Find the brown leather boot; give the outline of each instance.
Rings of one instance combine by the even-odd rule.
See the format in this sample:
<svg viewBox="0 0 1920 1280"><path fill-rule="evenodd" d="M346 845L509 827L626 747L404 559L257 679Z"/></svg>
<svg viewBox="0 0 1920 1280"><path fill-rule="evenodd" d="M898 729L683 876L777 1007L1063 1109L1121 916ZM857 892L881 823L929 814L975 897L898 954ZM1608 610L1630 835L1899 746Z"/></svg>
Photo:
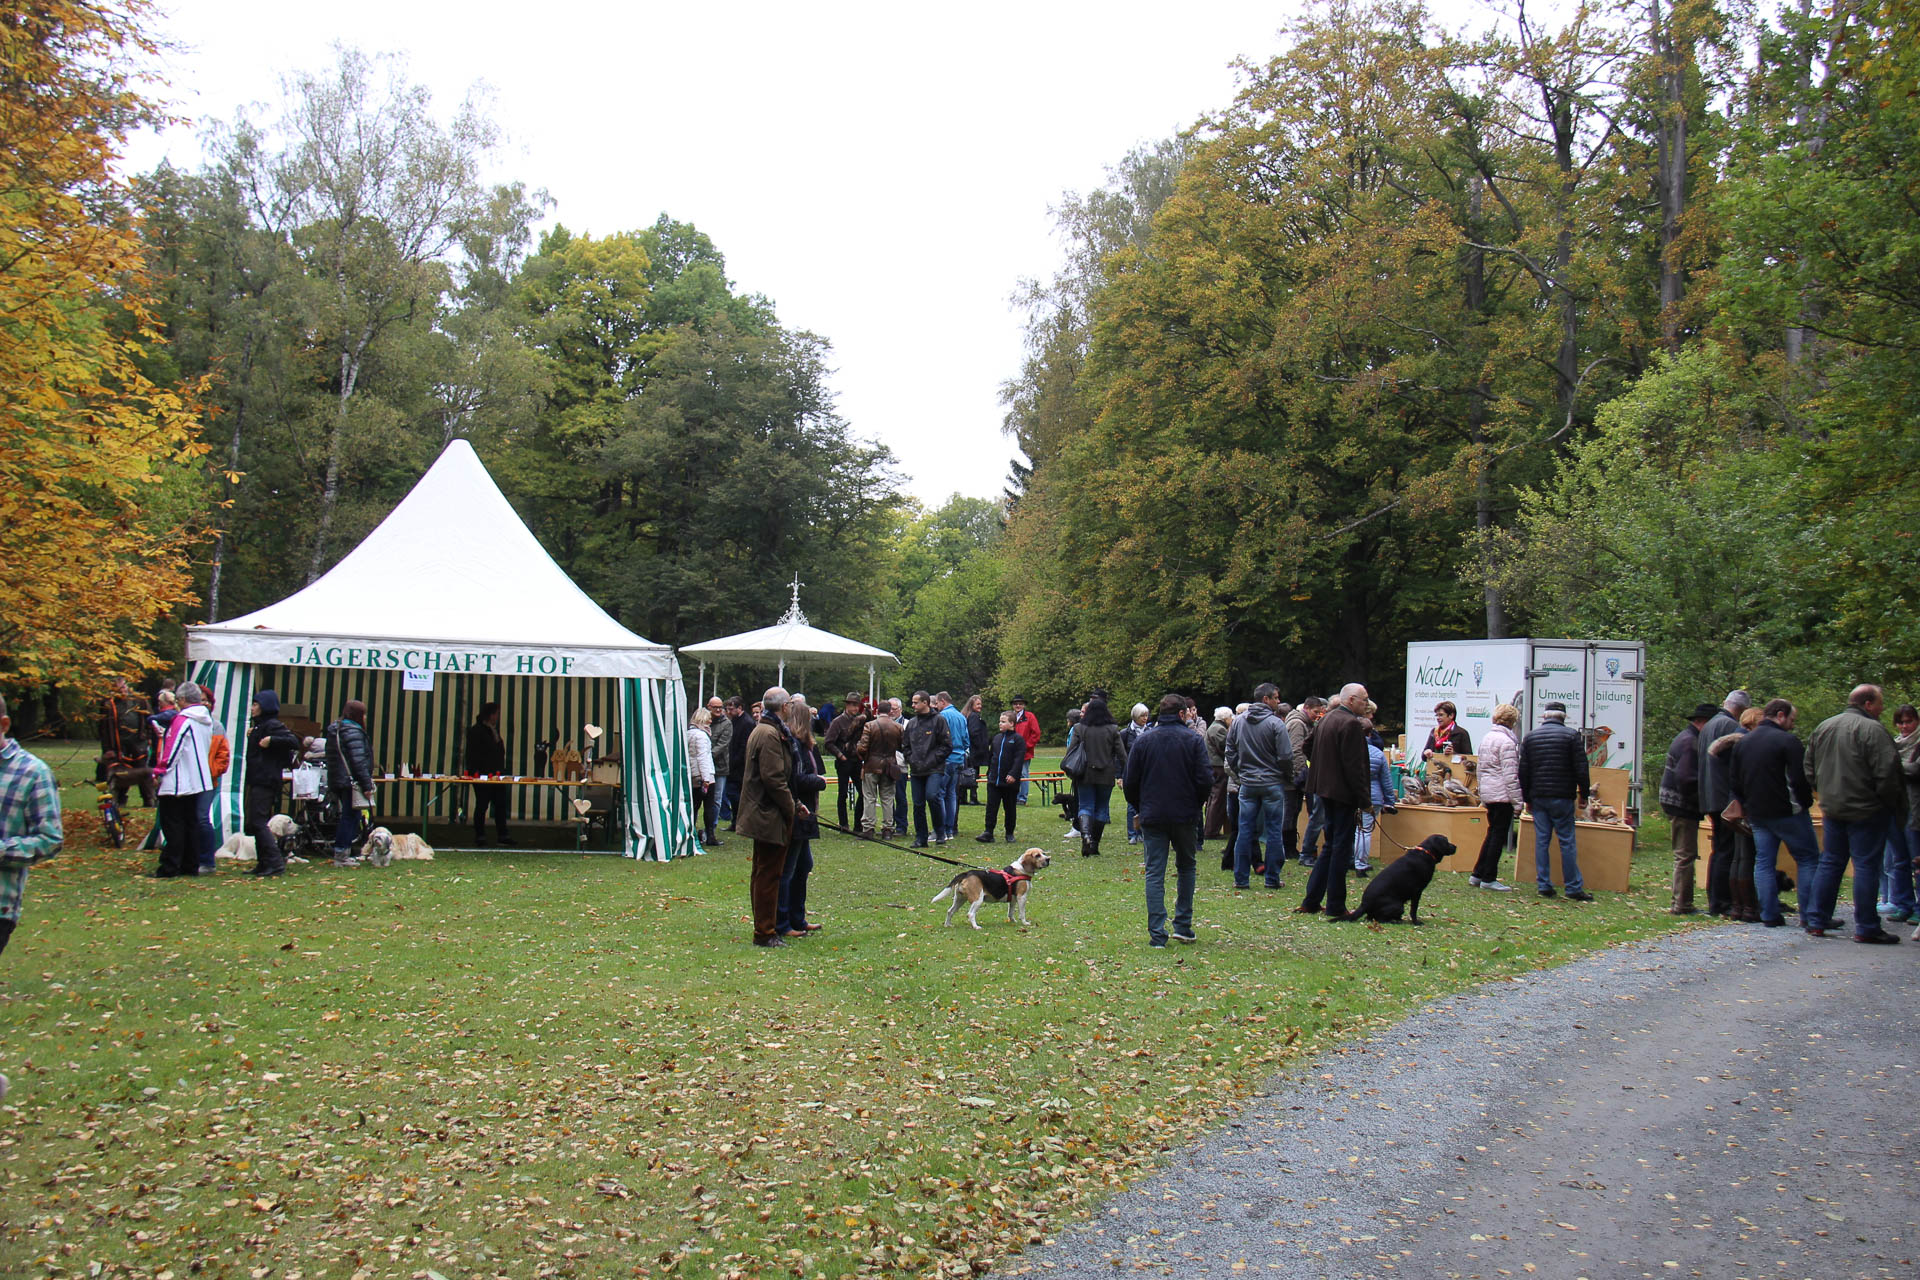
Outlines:
<svg viewBox="0 0 1920 1280"><path fill-rule="evenodd" d="M1733 908L1729 918L1746 923L1760 923L1758 898L1753 877L1750 872L1746 874L1735 874L1730 881L1733 900Z"/></svg>

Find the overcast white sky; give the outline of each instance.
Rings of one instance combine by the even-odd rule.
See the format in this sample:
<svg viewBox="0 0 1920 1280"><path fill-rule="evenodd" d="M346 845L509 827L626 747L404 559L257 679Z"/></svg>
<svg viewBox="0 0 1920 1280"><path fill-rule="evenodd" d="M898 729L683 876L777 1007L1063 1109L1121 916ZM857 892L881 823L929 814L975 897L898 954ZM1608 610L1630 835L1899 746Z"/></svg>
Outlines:
<svg viewBox="0 0 1920 1280"><path fill-rule="evenodd" d="M736 287L772 298L783 322L832 341L839 407L856 432L891 446L915 495L935 506L949 494L998 495L1014 448L1000 430L999 386L1020 368L1022 320L1009 301L1021 277L1050 276L1060 256L1049 211L1065 190L1090 190L1132 146L1167 136L1232 99L1234 58L1267 59L1298 0L1203 4L992 2L960 8L893 4L631 3L508 5L489 0L344 0L297 6L274 0L161 0L156 33L180 46L164 61L175 109L199 123L230 118L243 103L277 104L282 74L331 64L333 42L407 55L411 74L449 114L475 80L493 88L495 117L510 136L494 174L548 190L555 219L594 235L645 227L664 211L707 232L723 252ZM127 161L142 170L167 157L183 168L199 163L198 136L189 129L137 140Z"/></svg>

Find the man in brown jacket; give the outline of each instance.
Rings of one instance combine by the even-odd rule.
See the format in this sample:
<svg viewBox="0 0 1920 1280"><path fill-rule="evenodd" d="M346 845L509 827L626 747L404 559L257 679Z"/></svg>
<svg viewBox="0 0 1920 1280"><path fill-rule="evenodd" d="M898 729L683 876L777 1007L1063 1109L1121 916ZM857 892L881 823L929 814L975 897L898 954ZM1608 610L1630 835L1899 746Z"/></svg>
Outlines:
<svg viewBox="0 0 1920 1280"><path fill-rule="evenodd" d="M880 714L867 722L861 732L855 755L862 763L862 832L870 836L875 835L876 813L881 823L881 838L891 838L895 832L895 780L900 776L895 757L903 740L903 727L890 715Z"/></svg>
<svg viewBox="0 0 1920 1280"><path fill-rule="evenodd" d="M1314 727L1307 745L1311 766L1308 789L1320 798L1325 811L1327 847L1315 863L1302 905L1294 910L1311 915L1321 910L1323 894L1326 914L1331 918L1342 918L1346 911L1346 877L1350 870L1359 808L1368 803L1370 795L1369 766L1366 737L1367 723L1361 718L1369 698L1363 684L1346 684L1323 719Z"/></svg>
<svg viewBox="0 0 1920 1280"><path fill-rule="evenodd" d="M740 804L736 814L736 829L753 840L750 897L754 919L754 944L758 946L784 946L786 941L775 933L779 885L796 820L807 812L797 802L791 787L792 757L789 744L791 735L779 716L791 696L779 686L768 689L762 698L762 715L747 741Z"/></svg>

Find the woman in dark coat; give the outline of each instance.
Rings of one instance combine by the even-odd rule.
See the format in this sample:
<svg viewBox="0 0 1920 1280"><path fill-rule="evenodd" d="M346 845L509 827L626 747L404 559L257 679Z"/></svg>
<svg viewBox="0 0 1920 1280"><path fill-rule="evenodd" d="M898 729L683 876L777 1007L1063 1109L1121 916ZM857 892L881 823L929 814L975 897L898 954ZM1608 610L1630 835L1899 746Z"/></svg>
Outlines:
<svg viewBox="0 0 1920 1280"><path fill-rule="evenodd" d="M821 926L808 923L805 910L808 881L813 865L811 841L818 836L818 800L826 785L824 764L813 737L813 716L803 700L796 696L787 705L783 717L791 733L792 774L790 784L796 803L804 808L795 822L780 883L775 929L777 935L792 939L820 930Z"/></svg>
<svg viewBox="0 0 1920 1280"><path fill-rule="evenodd" d="M1102 835L1109 822L1109 802L1115 782L1124 776L1128 752L1121 728L1113 719L1104 698L1092 698L1075 732L1084 755L1085 767L1077 789L1083 856L1099 856Z"/></svg>

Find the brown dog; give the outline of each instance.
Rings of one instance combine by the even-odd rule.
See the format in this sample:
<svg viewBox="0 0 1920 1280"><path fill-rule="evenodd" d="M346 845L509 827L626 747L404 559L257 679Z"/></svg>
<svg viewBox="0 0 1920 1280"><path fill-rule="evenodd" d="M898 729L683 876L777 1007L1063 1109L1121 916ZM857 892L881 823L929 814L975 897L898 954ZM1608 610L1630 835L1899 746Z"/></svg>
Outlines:
<svg viewBox="0 0 1920 1280"><path fill-rule="evenodd" d="M1039 848L1030 848L1003 870L972 869L955 875L945 888L932 899L935 904L944 899L951 899L945 922L950 927L963 899L969 903L968 916L973 928L978 929L977 913L984 902L1008 902L1009 922L1027 925L1026 904L1032 878L1040 870L1050 865L1050 856Z"/></svg>

